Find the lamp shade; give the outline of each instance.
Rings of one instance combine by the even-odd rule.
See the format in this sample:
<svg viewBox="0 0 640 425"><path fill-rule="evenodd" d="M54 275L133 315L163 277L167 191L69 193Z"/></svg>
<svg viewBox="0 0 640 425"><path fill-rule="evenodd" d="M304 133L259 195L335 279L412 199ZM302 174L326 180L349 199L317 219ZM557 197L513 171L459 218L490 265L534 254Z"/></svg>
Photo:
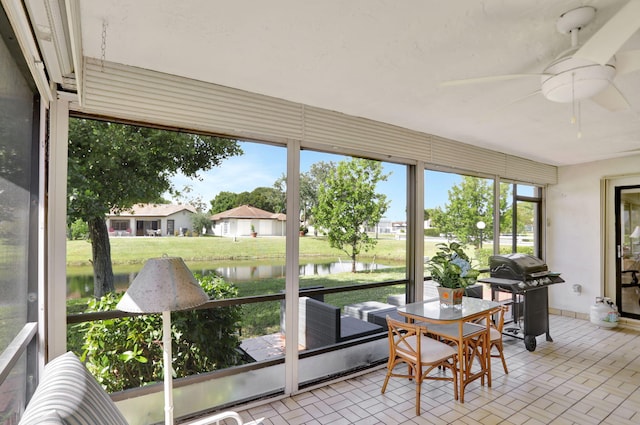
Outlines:
<svg viewBox="0 0 640 425"><path fill-rule="evenodd" d="M640 238L640 226L636 226L634 230L629 236L631 238Z"/></svg>
<svg viewBox="0 0 640 425"><path fill-rule="evenodd" d="M181 257L162 257L147 260L142 269L131 284L123 297L117 305L117 309L128 312L143 313L158 313L168 311L174 311L192 308L205 303L209 298L186 265Z"/></svg>

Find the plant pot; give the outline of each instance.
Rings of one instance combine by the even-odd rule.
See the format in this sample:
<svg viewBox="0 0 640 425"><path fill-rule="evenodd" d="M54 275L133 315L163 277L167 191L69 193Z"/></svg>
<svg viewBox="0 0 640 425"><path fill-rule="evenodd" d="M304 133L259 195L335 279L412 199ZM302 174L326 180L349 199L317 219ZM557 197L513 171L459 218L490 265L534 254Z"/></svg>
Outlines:
<svg viewBox="0 0 640 425"><path fill-rule="evenodd" d="M256 236L257 238L257 232L251 232L251 237L255 238Z"/></svg>
<svg viewBox="0 0 640 425"><path fill-rule="evenodd" d="M441 307L446 308L462 308L462 300L464 293L464 288L455 288L437 287L438 290Z"/></svg>

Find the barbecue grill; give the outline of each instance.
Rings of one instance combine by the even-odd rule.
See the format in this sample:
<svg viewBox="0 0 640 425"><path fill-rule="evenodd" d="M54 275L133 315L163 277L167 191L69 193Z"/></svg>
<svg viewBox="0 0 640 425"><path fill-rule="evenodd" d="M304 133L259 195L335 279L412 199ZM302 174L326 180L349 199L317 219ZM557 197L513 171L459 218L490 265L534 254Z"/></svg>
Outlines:
<svg viewBox="0 0 640 425"><path fill-rule="evenodd" d="M527 350L534 351L536 347L536 336L546 334L546 340L552 342L549 330L548 305L548 286L565 281L556 273L550 272L543 260L531 255L517 253L513 254L491 256L489 260L490 272L490 278L479 279L479 281L490 284L493 301L499 301L499 293L511 293L511 303L512 317L510 321L514 325L504 328L503 333L523 340Z"/></svg>

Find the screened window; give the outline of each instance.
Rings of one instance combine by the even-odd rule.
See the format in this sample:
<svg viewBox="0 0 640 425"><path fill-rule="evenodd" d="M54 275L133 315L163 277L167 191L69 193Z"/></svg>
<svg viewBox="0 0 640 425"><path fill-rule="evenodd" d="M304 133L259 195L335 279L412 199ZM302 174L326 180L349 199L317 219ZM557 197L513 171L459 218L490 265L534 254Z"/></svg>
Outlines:
<svg viewBox="0 0 640 425"><path fill-rule="evenodd" d="M501 187L500 210L500 254L519 252L542 257L541 238L542 230L541 226L542 214L542 189L535 186L502 182Z"/></svg>
<svg viewBox="0 0 640 425"><path fill-rule="evenodd" d="M76 118L71 118L69 137L69 212L88 204L95 205L105 199L110 201L103 206L105 213L115 204L132 215L131 220L109 219L110 266L113 272L113 290L97 295L94 270L81 262L93 257L93 242L69 240L67 244L68 312L74 314L67 332L68 348L79 355L85 353L85 341L100 341L103 335L125 335L122 339L113 338L105 347L117 347L116 352L136 350L140 345L130 345L125 333L114 331L122 319L105 323L95 319L90 326L79 326L84 320L78 315L95 314L102 309L111 309L136 276L146 259L167 254L183 258L212 300L243 298L243 302L184 313L175 313L174 324L179 327L175 337L182 340L190 355L177 355L178 359L187 358L185 363L175 363L177 378L282 357L284 353L281 300L263 299L267 295L284 295L286 252L286 191L274 187L286 170L286 149L278 146ZM193 169L197 159L186 157L178 173L169 173L171 190L161 193L146 179L139 179L140 170L153 166L145 152L152 150L162 153L167 139L181 144L183 153L195 144L197 153L204 143L211 150L235 144L236 150L228 148L213 168L199 167L197 177L182 170ZM102 345L96 342L87 354L87 365L111 392L134 388L159 379L138 362L122 364L136 380L128 382L98 366L101 355L109 355L115 369L119 362L118 356L102 352ZM151 316L120 328L148 341L154 340L149 331L161 323ZM153 343L139 350L139 355L156 362L163 358ZM107 187L102 187L102 174L118 168ZM280 382L270 380L267 392L283 387L285 378L281 376ZM88 300L108 294L103 306L91 306ZM164 170L149 171L151 182L164 176ZM135 223L134 237L119 238L130 226ZM101 135L114 146L95 142L95 134ZM138 167L116 167L108 162L134 164ZM161 195L163 203L144 202L143 196L154 200ZM93 155L93 167L85 167L87 155ZM84 199L94 193L100 193L100 198ZM127 203L135 199L135 209ZM167 229L161 229L165 220Z"/></svg>
<svg viewBox="0 0 640 425"><path fill-rule="evenodd" d="M463 245L465 252L472 261L473 266L480 269L486 269L488 265L488 257L493 253L494 238L492 230L494 219L494 197L493 193L494 181L490 179L444 172L425 170L425 261L439 250L437 244L455 241ZM434 282L428 281L425 285L424 297L429 298L437 295Z"/></svg>
<svg viewBox="0 0 640 425"><path fill-rule="evenodd" d="M17 423L24 406L33 390L33 385L36 381L35 370L35 342L27 343L34 337L37 318L37 275L35 266L37 262L35 230L37 226L36 211L37 206L38 160L37 145L34 141L34 94L10 53L4 38L0 36L0 270L0 324L0 353L10 366L0 371L0 422L7 424ZM14 365L7 360L16 359Z"/></svg>
<svg viewBox="0 0 640 425"><path fill-rule="evenodd" d="M346 338L378 334L383 330L372 325L384 324L386 312L378 312L393 307L393 303L404 302L407 276L407 208L406 195L407 167L403 165L340 155L304 150L301 154L300 199L300 288L328 289L333 291L317 297L320 302L300 300L300 332L301 346L309 350L344 342ZM345 329L351 322L357 331L352 335L318 335L315 322L331 318L331 309L337 309L342 317L340 325ZM386 282L390 284L376 287L367 286Z"/></svg>

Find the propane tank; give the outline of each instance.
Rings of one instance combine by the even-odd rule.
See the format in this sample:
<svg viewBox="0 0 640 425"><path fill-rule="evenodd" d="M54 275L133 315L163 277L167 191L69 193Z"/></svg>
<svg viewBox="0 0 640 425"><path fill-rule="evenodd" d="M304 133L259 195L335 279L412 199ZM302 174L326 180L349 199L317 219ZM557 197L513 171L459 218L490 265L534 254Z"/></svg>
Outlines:
<svg viewBox="0 0 640 425"><path fill-rule="evenodd" d="M592 305L590 311L590 321L594 324L600 327L613 328L617 326L619 317L617 308L610 298L604 297L596 297L595 304Z"/></svg>

